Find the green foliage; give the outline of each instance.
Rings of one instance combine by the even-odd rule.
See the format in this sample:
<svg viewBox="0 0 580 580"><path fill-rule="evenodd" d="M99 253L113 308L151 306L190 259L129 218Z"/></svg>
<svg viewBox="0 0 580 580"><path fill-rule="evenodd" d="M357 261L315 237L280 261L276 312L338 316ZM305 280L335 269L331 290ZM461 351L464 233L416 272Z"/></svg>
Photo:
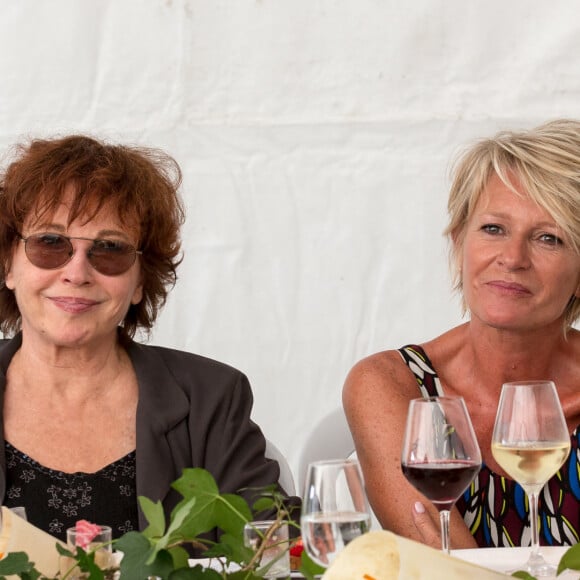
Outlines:
<svg viewBox="0 0 580 580"><path fill-rule="evenodd" d="M558 566L557 571L558 575L567 569L579 571L580 569L580 544L576 544L568 549L564 554L561 559Z"/></svg>
<svg viewBox="0 0 580 580"><path fill-rule="evenodd" d="M73 552L57 544L57 549L61 556L65 556L71 559L71 573L77 566L81 571L85 572L90 576L92 580L104 580L104 572L95 563L95 552L87 552L83 549L79 547Z"/></svg>
<svg viewBox="0 0 580 580"><path fill-rule="evenodd" d="M290 519L284 503L285 498L272 486L254 491L258 498L252 510L243 497L231 494L221 494L214 479L210 473L200 468L184 469L181 477L171 485L183 498L172 511L168 523L161 504L140 496L139 503L148 523L147 528L141 532L129 532L113 542L115 549L124 554L120 564L121 579L126 580L142 580L149 577L157 577L163 580L256 580L263 577L268 567L259 568L262 553L266 548L266 543L255 552L245 546L243 534L244 526L253 519L253 513L272 508L276 514L276 526ZM77 566L89 580L108 580L117 570L102 570L95 564L95 556L98 546L86 553L81 547L72 552L57 543L57 548L61 556L71 557L73 565L59 580L65 580ZM24 580L48 580L41 576L25 553L9 553L0 563L0 580L9 575L18 576ZM203 551L203 557L219 557L220 570L207 569L199 565L189 566L188 546ZM201 535L217 528L221 533L217 542L211 541Z"/></svg>
<svg viewBox="0 0 580 580"><path fill-rule="evenodd" d="M34 568L34 562L29 561L28 555L22 552L15 553L9 553L4 559L0 560L0 575L3 579L5 576L18 575L24 580L35 580L41 576Z"/></svg>
<svg viewBox="0 0 580 580"><path fill-rule="evenodd" d="M306 580L313 580L320 576L325 572L324 568L314 562L308 555L306 551L303 551L301 557L301 564L300 571Z"/></svg>

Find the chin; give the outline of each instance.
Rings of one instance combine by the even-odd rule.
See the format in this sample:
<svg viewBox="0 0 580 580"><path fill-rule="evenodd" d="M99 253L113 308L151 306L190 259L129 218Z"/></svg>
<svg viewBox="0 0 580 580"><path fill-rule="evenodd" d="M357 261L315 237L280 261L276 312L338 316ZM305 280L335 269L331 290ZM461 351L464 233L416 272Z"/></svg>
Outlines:
<svg viewBox="0 0 580 580"><path fill-rule="evenodd" d="M86 329L72 328L63 328L56 332L49 332L45 333L45 340L54 344L54 346L65 348L81 348L86 345L93 344L96 338L93 332Z"/></svg>
<svg viewBox="0 0 580 580"><path fill-rule="evenodd" d="M492 314L486 314L476 317L485 325L501 330L522 330L530 327L530 318L529 313L520 315L516 315L512 312L501 315L496 312Z"/></svg>

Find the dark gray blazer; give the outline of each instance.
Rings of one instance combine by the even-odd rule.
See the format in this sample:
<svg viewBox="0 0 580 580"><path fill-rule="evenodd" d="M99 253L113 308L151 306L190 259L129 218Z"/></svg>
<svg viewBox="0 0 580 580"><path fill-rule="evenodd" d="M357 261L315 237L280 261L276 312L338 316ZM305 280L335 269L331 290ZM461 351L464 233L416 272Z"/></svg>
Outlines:
<svg viewBox="0 0 580 580"><path fill-rule="evenodd" d="M222 363L190 353L131 342L127 350L136 372L139 388L136 433L136 480L137 494L163 503L167 520L172 509L182 497L169 486L186 467L202 467L210 471L216 480L221 492L235 492L242 488L268 485L279 480L278 462L264 458L265 440L259 428L250 418L253 401L250 385L244 374ZM3 426L3 396L6 383L6 372L11 359L21 345L21 334L12 339L0 340L0 500L2 504L6 490L5 472L6 468ZM140 529L146 527L142 512L140 515Z"/></svg>

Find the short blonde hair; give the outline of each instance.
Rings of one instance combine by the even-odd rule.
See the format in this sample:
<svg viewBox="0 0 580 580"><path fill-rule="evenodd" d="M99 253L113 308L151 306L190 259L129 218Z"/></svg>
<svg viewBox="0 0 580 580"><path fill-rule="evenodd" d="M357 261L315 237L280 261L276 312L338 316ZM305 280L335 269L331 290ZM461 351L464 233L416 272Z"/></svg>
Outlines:
<svg viewBox="0 0 580 580"><path fill-rule="evenodd" d="M516 182L541 207L547 211L561 229L563 238L580 255L580 120L558 119L529 130L500 132L492 138L480 140L460 155L452 169L452 182L448 202L449 223L444 233L450 238L450 257L453 273L454 288L462 294L461 263L466 225L482 193L493 174L497 175L505 185L516 191ZM573 295L565 311L565 331L580 317L580 300Z"/></svg>

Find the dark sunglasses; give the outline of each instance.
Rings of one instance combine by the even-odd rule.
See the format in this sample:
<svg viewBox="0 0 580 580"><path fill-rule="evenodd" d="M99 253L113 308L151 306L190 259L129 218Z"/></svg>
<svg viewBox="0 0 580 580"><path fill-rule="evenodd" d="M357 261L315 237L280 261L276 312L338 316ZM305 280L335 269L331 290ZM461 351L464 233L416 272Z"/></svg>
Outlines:
<svg viewBox="0 0 580 580"><path fill-rule="evenodd" d="M87 253L88 260L92 267L100 273L109 276L118 276L129 270L135 262L137 254L143 254L132 245L119 240L101 239L95 239L80 237L71 237L53 233L40 233L20 238L24 242L26 256L34 266L44 269L56 269L62 267L71 260L75 251L70 240L84 240L93 242Z"/></svg>

